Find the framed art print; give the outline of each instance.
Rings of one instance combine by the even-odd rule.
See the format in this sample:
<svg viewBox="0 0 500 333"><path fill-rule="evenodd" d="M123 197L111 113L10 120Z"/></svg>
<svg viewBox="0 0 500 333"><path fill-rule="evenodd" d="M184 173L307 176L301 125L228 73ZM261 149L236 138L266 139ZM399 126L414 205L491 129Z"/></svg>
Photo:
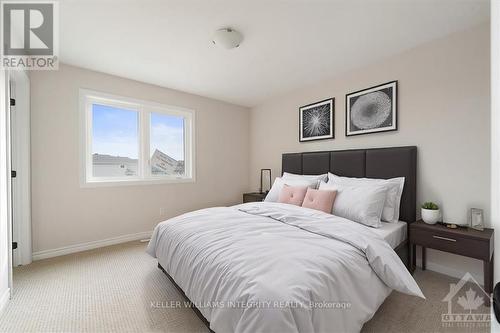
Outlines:
<svg viewBox="0 0 500 333"><path fill-rule="evenodd" d="M397 130L397 81L394 81L366 89L346 95L346 136L350 136L364 134Z"/></svg>
<svg viewBox="0 0 500 333"><path fill-rule="evenodd" d="M334 138L334 98L329 99L304 106L299 108L299 141L302 142L317 140L330 139Z"/></svg>

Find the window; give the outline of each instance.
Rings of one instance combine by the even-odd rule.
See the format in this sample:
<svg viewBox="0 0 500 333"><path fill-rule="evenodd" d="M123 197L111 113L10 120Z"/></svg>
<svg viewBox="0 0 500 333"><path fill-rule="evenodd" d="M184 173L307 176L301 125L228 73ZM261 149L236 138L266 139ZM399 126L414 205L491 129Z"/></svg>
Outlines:
<svg viewBox="0 0 500 333"><path fill-rule="evenodd" d="M193 141L194 111L186 109L109 95L85 90L80 90L81 99L82 167L82 185L135 184L193 181L194 164L193 153Z"/></svg>

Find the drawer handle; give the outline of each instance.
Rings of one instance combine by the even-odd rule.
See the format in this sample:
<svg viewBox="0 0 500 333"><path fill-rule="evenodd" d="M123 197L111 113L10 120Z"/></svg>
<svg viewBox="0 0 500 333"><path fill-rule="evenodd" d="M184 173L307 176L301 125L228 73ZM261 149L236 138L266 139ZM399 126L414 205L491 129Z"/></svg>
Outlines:
<svg viewBox="0 0 500 333"><path fill-rule="evenodd" d="M433 238L440 239L440 240L444 240L452 242L456 242L456 239L448 238L446 237L436 236L434 234Z"/></svg>

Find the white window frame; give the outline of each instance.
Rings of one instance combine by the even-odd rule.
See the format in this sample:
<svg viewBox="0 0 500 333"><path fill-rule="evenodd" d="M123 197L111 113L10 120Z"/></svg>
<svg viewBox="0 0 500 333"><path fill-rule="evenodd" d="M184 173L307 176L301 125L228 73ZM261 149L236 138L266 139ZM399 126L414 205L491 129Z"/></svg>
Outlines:
<svg viewBox="0 0 500 333"><path fill-rule="evenodd" d="M80 88L80 108L79 112L80 134L80 186L85 187L136 185L175 183L189 183L195 181L195 158L194 153L195 133L195 111L190 109L120 96ZM138 113L138 175L133 177L95 177L91 174L93 170L92 151L92 105L95 103L139 112ZM184 155L185 175L151 175L150 142L150 113L157 113L176 116L182 116L184 120Z"/></svg>

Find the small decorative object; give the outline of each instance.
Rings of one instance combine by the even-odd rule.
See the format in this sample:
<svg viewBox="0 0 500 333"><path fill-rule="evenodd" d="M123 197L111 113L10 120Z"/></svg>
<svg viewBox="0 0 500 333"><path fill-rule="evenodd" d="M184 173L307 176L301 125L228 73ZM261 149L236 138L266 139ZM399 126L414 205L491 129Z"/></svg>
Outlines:
<svg viewBox="0 0 500 333"><path fill-rule="evenodd" d="M270 189L272 184L271 183L271 169L261 169L260 182L260 186L259 193L266 193L266 194L268 193ZM269 175L269 180L268 184L269 188L264 192L263 189L263 180L264 174L267 170Z"/></svg>
<svg viewBox="0 0 500 333"><path fill-rule="evenodd" d="M334 98L333 98L303 106L299 108L299 141L301 142L325 139L330 139L334 138Z"/></svg>
<svg viewBox="0 0 500 333"><path fill-rule="evenodd" d="M392 131L397 130L397 81L393 81L387 83L366 89L346 95L346 136L350 136L378 132Z"/></svg>
<svg viewBox="0 0 500 333"><path fill-rule="evenodd" d="M471 217L470 224L471 228L482 231L484 230L483 211L482 209L475 208L471 208Z"/></svg>
<svg viewBox="0 0 500 333"><path fill-rule="evenodd" d="M426 202L422 205L421 209L421 213L422 219L425 223L430 224L436 224L439 220L440 216L440 212L439 207L438 205L432 202Z"/></svg>

